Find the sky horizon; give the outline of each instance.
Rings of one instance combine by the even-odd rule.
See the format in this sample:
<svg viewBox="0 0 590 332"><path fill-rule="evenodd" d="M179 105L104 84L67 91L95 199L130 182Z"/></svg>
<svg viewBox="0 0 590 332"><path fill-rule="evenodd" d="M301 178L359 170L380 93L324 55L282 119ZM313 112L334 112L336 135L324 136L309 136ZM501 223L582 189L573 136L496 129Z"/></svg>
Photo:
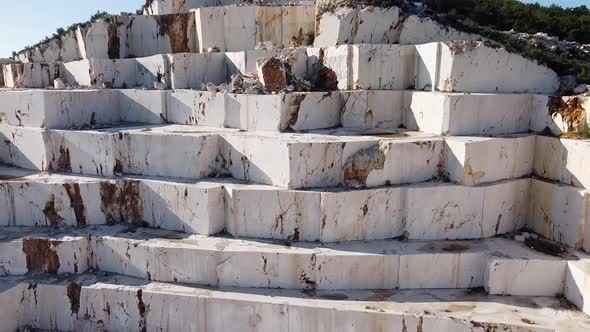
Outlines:
<svg viewBox="0 0 590 332"><path fill-rule="evenodd" d="M96 11L105 11L112 14L118 14L122 12L134 12L142 6L145 0L80 0L76 2L65 0L55 0L51 1L41 0L11 1L10 10L0 11L0 52L0 58L10 57L13 51L18 51L29 45L33 45L54 33L59 28L66 28L72 24L87 21ZM589 0L524 0L521 2L532 3L538 2L543 5L550 5L554 3L564 7L575 7L583 4L590 5ZM26 12L26 16L21 14Z"/></svg>

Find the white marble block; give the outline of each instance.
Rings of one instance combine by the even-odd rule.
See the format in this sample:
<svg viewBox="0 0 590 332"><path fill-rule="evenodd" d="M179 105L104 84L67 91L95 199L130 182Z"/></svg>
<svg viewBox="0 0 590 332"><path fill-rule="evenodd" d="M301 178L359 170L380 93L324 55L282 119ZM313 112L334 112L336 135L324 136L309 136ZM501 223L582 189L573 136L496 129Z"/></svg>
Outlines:
<svg viewBox="0 0 590 332"><path fill-rule="evenodd" d="M45 144L47 133L44 129L0 125L0 162L10 166L35 170L46 170L48 165L48 155Z"/></svg>
<svg viewBox="0 0 590 332"><path fill-rule="evenodd" d="M219 148L218 135L205 132L189 132L175 131L173 126L160 129L156 128L120 130L118 134L122 139L121 153L124 157L123 173L148 176L161 176L196 179L218 174L219 169Z"/></svg>
<svg viewBox="0 0 590 332"><path fill-rule="evenodd" d="M532 173L533 165L535 137L526 135L524 136L512 136L488 138L482 137L449 137L445 139L446 147L446 163L445 168L451 181L470 186L477 185L483 183L528 176Z"/></svg>
<svg viewBox="0 0 590 332"><path fill-rule="evenodd" d="M253 50L256 45L256 6L227 6L225 7L212 7L200 8L195 12L196 18L198 49L202 52L206 52L213 49L217 51L234 51Z"/></svg>
<svg viewBox="0 0 590 332"><path fill-rule="evenodd" d="M358 188L368 188L386 185L421 182L430 180L437 177L443 155L444 141L440 138L407 138L403 137L398 138L375 140L370 140L359 142L349 143L343 146L342 159L342 184L347 187Z"/></svg>
<svg viewBox="0 0 590 332"><path fill-rule="evenodd" d="M588 171L588 165L590 162L590 157L588 154L590 151L590 140L563 139L543 136L536 136L534 167L534 174L540 177L583 188L590 188L590 174Z"/></svg>
<svg viewBox="0 0 590 332"><path fill-rule="evenodd" d="M523 226L527 213L527 206L529 194L529 179L502 182L497 184L474 187L464 187L459 185L437 184L420 184L410 186L404 189L399 196L404 199L402 207L405 212L405 217L401 220L409 238L422 240L435 239L473 239L490 237L515 231Z"/></svg>
<svg viewBox="0 0 590 332"><path fill-rule="evenodd" d="M44 88L53 85L54 80L59 76L59 65L56 63L16 63L12 64L5 64L1 65L4 78L4 85L9 88Z"/></svg>
<svg viewBox="0 0 590 332"><path fill-rule="evenodd" d="M225 99L226 101L225 93L219 93L203 91L187 90L174 90L167 94L167 99L166 103L167 111L166 120L171 123L191 125L197 125L215 127L223 127L226 123L227 113Z"/></svg>
<svg viewBox="0 0 590 332"><path fill-rule="evenodd" d="M354 43L356 25L358 22L358 9L347 7L340 7L331 12L326 12L319 14L316 20L316 34L314 42L314 47L326 47Z"/></svg>
<svg viewBox="0 0 590 332"><path fill-rule="evenodd" d="M491 249L501 249L498 254L492 252L489 256L485 276L485 288L488 293L492 295L544 296L559 296L564 294L567 260L546 255L529 249L517 242L511 242L500 239L496 239L499 241Z"/></svg>
<svg viewBox="0 0 590 332"><path fill-rule="evenodd" d="M389 129L390 128L398 128L403 122L403 115L404 91L362 90L357 91L341 91L341 125L346 128L364 129L379 128Z"/></svg>
<svg viewBox="0 0 590 332"><path fill-rule="evenodd" d="M435 42L439 42L461 40L471 41L474 40L484 40L484 38L476 34L462 32L448 26L445 26L435 21L428 17L421 17L414 15L410 15L405 17L401 26L399 40L399 44L406 45L415 45Z"/></svg>
<svg viewBox="0 0 590 332"><path fill-rule="evenodd" d="M191 89L200 90L203 84L212 83L218 85L226 82L226 62L224 53L213 53L191 54L192 53L173 54L169 55L170 69L170 75L167 79L170 88L175 89Z"/></svg>
<svg viewBox="0 0 590 332"><path fill-rule="evenodd" d="M190 183L174 182L159 180L151 180L141 179L140 184L142 197L143 215L142 220L152 227L170 230L180 231L192 234L212 235L220 232L225 229L225 203L223 186L218 183L204 182Z"/></svg>
<svg viewBox="0 0 590 332"><path fill-rule="evenodd" d="M113 176L120 167L123 157L120 153L118 138L115 134L101 131L85 131L52 130L47 132L47 137L45 143L47 153L48 163L47 168L43 169L60 173L70 173L103 176Z"/></svg>
<svg viewBox="0 0 590 332"><path fill-rule="evenodd" d="M582 248L584 245L585 237L588 233L587 229L590 222L589 210L590 212L589 191L573 187L547 182L535 179L531 181L531 186L528 218L527 225L535 232L557 242L562 243L575 248ZM586 251L590 248L586 246Z"/></svg>
<svg viewBox="0 0 590 332"><path fill-rule="evenodd" d="M566 299L578 307L582 311L588 315L590 312L590 262L587 258L576 261L567 261L567 268L564 295Z"/></svg>
<svg viewBox="0 0 590 332"><path fill-rule="evenodd" d="M284 47L282 48L305 46L311 46L310 43L315 37L315 9L313 5L299 5L295 6L289 5L283 5L281 8L282 21L281 19L281 43L277 45ZM257 29L260 29L261 22L257 20ZM267 40L257 40L257 42L263 42ZM264 8L263 5L257 8Z"/></svg>
<svg viewBox="0 0 590 332"><path fill-rule="evenodd" d="M317 47L323 47L334 46L344 44L393 44L399 42L401 24L400 23L400 9L394 6L387 8L369 6L360 8L342 7L336 8L332 11L321 12L316 19L316 24L319 24L318 33L313 44Z"/></svg>
<svg viewBox="0 0 590 332"><path fill-rule="evenodd" d="M441 43L440 53L436 54L439 71L434 87L439 91L452 92L487 92L498 93L502 92L523 93L553 93L559 88L559 82L557 74L552 70L532 60L527 59L517 54L511 53L504 49L487 46L482 42L472 42L456 41ZM421 89L420 85L415 88Z"/></svg>
<svg viewBox="0 0 590 332"><path fill-rule="evenodd" d="M413 73L415 57L415 46L391 45L371 45L365 44L351 46L351 66L347 69L352 72L351 84L353 89L384 90L401 90L406 89L414 84L414 77Z"/></svg>
<svg viewBox="0 0 590 332"><path fill-rule="evenodd" d="M0 263L3 267L4 271L3 275L23 275L28 273L33 274L45 273L48 274L81 273L87 271L89 261L85 258L89 256L89 252L88 239L81 236L68 236L58 240L50 237L38 236L24 236L11 241L7 241L0 243ZM16 236L20 232L15 230Z"/></svg>
<svg viewBox="0 0 590 332"><path fill-rule="evenodd" d="M118 94L118 100L117 109L120 114L120 121L125 122L129 122L151 124L161 124L167 116L167 109L166 98L169 92L156 90L123 89L116 91Z"/></svg>
<svg viewBox="0 0 590 332"><path fill-rule="evenodd" d="M406 102L407 108L405 112L407 128L441 135L496 135L528 132L532 105L532 95L524 94L456 94L432 92L407 91L406 96Z"/></svg>
<svg viewBox="0 0 590 332"><path fill-rule="evenodd" d="M297 131L327 128L338 126L340 123L340 94L337 92L296 92L292 93L285 93L274 95L247 95L246 109L242 105L240 118L248 119L245 127L242 123L240 129L251 130L259 130L282 131L289 129Z"/></svg>

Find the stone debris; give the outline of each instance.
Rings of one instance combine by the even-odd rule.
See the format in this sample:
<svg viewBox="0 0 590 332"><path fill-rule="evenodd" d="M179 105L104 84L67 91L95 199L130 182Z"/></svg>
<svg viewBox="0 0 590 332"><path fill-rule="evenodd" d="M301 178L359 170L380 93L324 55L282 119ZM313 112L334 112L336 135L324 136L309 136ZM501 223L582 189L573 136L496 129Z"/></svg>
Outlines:
<svg viewBox="0 0 590 332"><path fill-rule="evenodd" d="M67 87L61 78L58 78L54 80L54 88L57 89L64 89Z"/></svg>
<svg viewBox="0 0 590 332"><path fill-rule="evenodd" d="M284 62L277 58L273 58L259 59L257 62L257 76L266 89L271 92L279 92L285 90L287 86L287 80L286 71L285 67Z"/></svg>

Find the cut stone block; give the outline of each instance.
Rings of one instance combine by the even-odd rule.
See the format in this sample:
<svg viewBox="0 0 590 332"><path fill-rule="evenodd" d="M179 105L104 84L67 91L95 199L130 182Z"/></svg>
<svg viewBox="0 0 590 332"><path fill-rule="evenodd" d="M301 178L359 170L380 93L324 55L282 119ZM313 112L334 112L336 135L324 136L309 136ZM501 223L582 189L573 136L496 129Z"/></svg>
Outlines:
<svg viewBox="0 0 590 332"><path fill-rule="evenodd" d="M1 168L2 181L0 183L0 204L5 212L0 218L0 225L11 226L77 226L100 225L119 223L135 225L147 225L151 227L207 235L219 233L225 228L225 200L222 182L180 182L168 179L153 178L149 179L135 177L111 179L66 175L37 173L21 170Z"/></svg>
<svg viewBox="0 0 590 332"><path fill-rule="evenodd" d="M23 90L21 91L0 91L0 97L3 107L1 114L2 122L11 125L58 129L79 128L116 123L119 119L113 106L116 102L116 93L109 90L74 90L62 91L40 90Z"/></svg>
<svg viewBox="0 0 590 332"><path fill-rule="evenodd" d="M50 278L3 277L0 281L6 290L0 293L0 303L7 304L6 314L11 313L7 327L33 326L40 329L72 330L76 327L87 330L99 325L108 330L122 330L132 328L152 330L159 328L164 320L170 329L191 331L210 330L236 330L251 324L262 330L285 329L300 331L342 330L352 326L364 330L400 331L405 327L408 331L421 330L427 332L452 332L473 330L473 324L484 330L527 331L536 332L559 331L583 331L589 328L585 315L575 310L563 308L559 299L542 297L506 297L475 294L470 290L437 290L423 291L403 290L393 293L379 290L365 291L317 291L310 295L302 295L300 290L269 289L261 290L239 289L222 289L216 290L142 280L118 275L103 276L88 274L66 280ZM120 314L114 315L94 308L113 308L122 307ZM148 314L141 315L144 307L150 309ZM84 318L75 313L89 312ZM456 308L468 308L459 313Z"/></svg>
<svg viewBox="0 0 590 332"><path fill-rule="evenodd" d="M467 187L442 184L433 184L413 185L401 190L391 201L403 203L398 209L405 211L405 217L400 220L409 239L463 239L484 238L516 231L524 226L524 218L526 217L529 194L529 179L510 181L481 187Z"/></svg>
<svg viewBox="0 0 590 332"><path fill-rule="evenodd" d="M327 128L338 126L340 122L340 94L336 92L310 92L302 93L296 92L271 95L245 95L237 99L243 101L245 96L246 103L227 103L228 108L234 106L239 107L240 119L247 119L245 123L240 121L240 129L249 130L259 130L282 131L289 129L297 131ZM234 114L237 112L233 109L227 114Z"/></svg>
<svg viewBox="0 0 590 332"><path fill-rule="evenodd" d="M403 115L402 108L405 92L403 91L388 91L366 90L364 91L341 91L341 97L342 110L341 113L341 123L343 127L348 128L364 129L379 128L396 128L403 124Z"/></svg>
<svg viewBox="0 0 590 332"><path fill-rule="evenodd" d="M483 93L487 92L538 93L553 93L559 88L559 81L556 73L550 69L535 62L501 48L495 48L487 46L482 42L469 42L460 41L442 43L435 49L428 49L428 52L419 52L425 63L436 64L435 78L429 81L434 82L431 86L439 91L450 92L476 92ZM429 84L421 79L416 82L415 88L421 90ZM423 59L427 56L431 59ZM423 77L422 73L417 77Z"/></svg>
<svg viewBox="0 0 590 332"><path fill-rule="evenodd" d="M234 51L253 50L256 44L256 11L255 6L229 7L212 7L200 8L195 12L196 18L198 40L200 52L205 52L213 49L217 51Z"/></svg>
<svg viewBox="0 0 590 332"><path fill-rule="evenodd" d="M188 90L174 90L167 94L167 99L166 103L167 111L166 120L171 123L190 125L197 125L215 127L224 127L229 116L226 104L226 95L222 93Z"/></svg>
<svg viewBox="0 0 590 332"><path fill-rule="evenodd" d="M44 88L49 86L53 86L53 80L59 76L59 66L54 63L15 63L13 64L8 64L0 65L2 69L2 73L4 77L4 85L9 88Z"/></svg>
<svg viewBox="0 0 590 332"><path fill-rule="evenodd" d="M531 181L531 186L528 219L527 225L535 232L555 241L576 248L582 248L584 245L586 228L590 225L590 218L589 213L590 209L589 196L589 191L573 187L541 181L536 179ZM590 246L586 245L584 249L588 250Z"/></svg>
<svg viewBox="0 0 590 332"><path fill-rule="evenodd" d="M583 188L590 188L590 174L587 167L590 160L589 152L590 152L590 140L562 139L543 136L536 136L534 167L534 174L540 177Z"/></svg>
<svg viewBox="0 0 590 332"><path fill-rule="evenodd" d="M493 135L519 133L528 132L533 96L525 94L453 94L433 92L417 92L407 91L406 96L406 105L405 122L408 129L443 135Z"/></svg>
<svg viewBox="0 0 590 332"><path fill-rule="evenodd" d="M284 48L291 47L310 46L314 38L315 32L315 18L314 20L315 9L313 5L301 3L301 4L294 6L287 4L281 7L282 14L281 29L281 43L277 45ZM257 40L257 43L270 40L265 38L264 40ZM257 21L257 28L260 29L261 22ZM257 7L261 9L265 7Z"/></svg>
<svg viewBox="0 0 590 332"><path fill-rule="evenodd" d="M90 261L87 260L89 253L88 240L82 236L68 235L61 238L57 238L39 233L36 234L27 229L23 230L16 228L3 230L2 239L0 243L0 264L3 268L3 275L17 275L46 273L51 274L80 273L87 271Z"/></svg>
<svg viewBox="0 0 590 332"><path fill-rule="evenodd" d="M295 135L270 133L264 134L240 133L225 135L224 159L229 163L229 170L233 177L244 180L290 188L332 187L341 184L354 187L370 187L382 185L425 181L437 176L437 165L442 155L443 141L439 138L406 138L404 134L395 134L390 138L378 136L338 136L318 134ZM397 162L400 156L404 157L404 163ZM274 151L273 156L269 155L266 151Z"/></svg>
<svg viewBox="0 0 590 332"><path fill-rule="evenodd" d="M550 133L556 136L568 133L580 133L584 134L588 132L590 125L590 117L586 114L590 109L590 97L577 96L573 97L559 97L539 95L533 95L533 105L530 124L530 130L537 132Z"/></svg>
<svg viewBox="0 0 590 332"><path fill-rule="evenodd" d="M427 17L421 17L414 15L410 15L405 17L401 26L399 40L399 44L406 45L415 45L436 42L440 42L462 40L467 41L484 40L484 38L476 34L462 32L450 27L441 25L441 24Z"/></svg>
<svg viewBox="0 0 590 332"><path fill-rule="evenodd" d="M444 140L447 147L445 168L451 181L471 186L483 183L528 176L532 173L534 156L535 136L521 136L488 138L478 137L449 137Z"/></svg>
<svg viewBox="0 0 590 332"><path fill-rule="evenodd" d="M352 43L354 41L356 25L358 22L358 10L350 7L341 7L336 9L332 12L316 13L319 17L316 18L316 24L317 24L314 42L314 47L325 47L334 46Z"/></svg>
<svg viewBox="0 0 590 332"><path fill-rule="evenodd" d="M226 82L226 77L225 69L226 63L224 54L220 53L210 53L196 54L184 53L182 54L173 54L169 55L169 62L171 63L170 76L170 87L173 89L193 89L200 90L203 84L212 83L218 85Z"/></svg>
<svg viewBox="0 0 590 332"><path fill-rule="evenodd" d="M52 130L46 132L46 139L44 143L47 153L47 164L46 168L35 168L39 170L46 170L54 172L81 174L103 176L112 176L116 173L120 173L121 163L124 160L119 148L119 139L116 134L107 132L97 131L80 131Z"/></svg>
<svg viewBox="0 0 590 332"><path fill-rule="evenodd" d="M566 281L564 294L567 300L574 304L582 311L588 315L590 312L590 260L586 259L582 259L578 261L569 261L567 264Z"/></svg>
<svg viewBox="0 0 590 332"><path fill-rule="evenodd" d="M118 110L120 114L120 121L124 122L128 122L152 124L161 124L167 116L167 107L166 100L167 92L163 91L126 89L117 91L118 95Z"/></svg>
<svg viewBox="0 0 590 332"><path fill-rule="evenodd" d="M80 50L78 46L77 34L78 34L80 30L79 28L67 32L58 39L52 39L49 43L44 43L37 47L22 51L16 54L16 60L25 63L34 62L41 63L45 63L59 61L72 61L81 59Z"/></svg>
<svg viewBox="0 0 590 332"><path fill-rule="evenodd" d="M496 243L499 253L491 253L488 262L488 268L485 274L485 288L488 293L494 295L509 295L531 296L534 294L544 296L558 296L563 295L564 291L567 261L556 257L546 255L532 251L523 245L501 239L497 239ZM490 249L494 249L493 245Z"/></svg>
<svg viewBox="0 0 590 332"><path fill-rule="evenodd" d="M439 138L404 138L403 134L399 138L372 140L344 145L342 153L342 184L347 187L358 188L373 187L396 184L421 182L436 178L438 174L444 147L444 141Z"/></svg>
<svg viewBox="0 0 590 332"><path fill-rule="evenodd" d="M193 13L187 13L185 14L161 15L155 16L135 15L131 17L131 21L127 30L127 35L128 43L126 46L129 57L141 57L167 53L194 53L198 51L195 18Z"/></svg>
<svg viewBox="0 0 590 332"><path fill-rule="evenodd" d="M205 131L189 131L175 130L174 126L159 128L116 130L120 133L115 133L123 143L121 154L124 161L122 167L122 173L129 174L151 176L163 176L196 179L218 174L220 161L219 156L219 136L215 133L209 133Z"/></svg>
<svg viewBox="0 0 590 332"><path fill-rule="evenodd" d="M316 19L316 24L319 24L314 43L316 47L323 47L334 46L344 44L393 44L399 42L400 12L398 7L382 8L369 6L362 8L338 7L333 11L321 12Z"/></svg>
<svg viewBox="0 0 590 332"><path fill-rule="evenodd" d="M413 72L415 56L415 46L387 45L354 45L352 48L352 69L352 80L351 84L353 89L385 90L399 90L406 89L413 85Z"/></svg>
<svg viewBox="0 0 590 332"><path fill-rule="evenodd" d="M29 128L0 125L0 162L6 165L28 169L43 170L47 168L48 164L47 151L46 152L45 142L47 135L46 131L36 128Z"/></svg>
<svg viewBox="0 0 590 332"><path fill-rule="evenodd" d="M419 288L471 288L485 286L492 293L511 295L563 294L568 260L545 255L532 250L517 242L504 239L491 239L480 241L373 241L369 243L350 242L327 245L308 243L281 244L194 235L186 237L174 232L150 229L130 229L124 226L96 227L87 229L54 232L49 236L44 236L44 241L68 248L84 248L80 250L66 250L67 255L50 255L36 259L44 263L50 259L52 268L45 271L51 274L82 273L89 268L131 276L146 277L152 280L230 287L259 287L313 290ZM26 228L3 228L2 259L6 270L12 275L24 274L31 271L31 259L27 260L21 244L38 237L36 231ZM531 281L543 266L546 270L546 279ZM437 278L428 278L429 273L417 273L426 269L437 273ZM440 269L432 269L440 261L445 262ZM373 271L369 278L364 272L368 270ZM76 270L76 263L86 262ZM521 289L526 284L533 284L530 288ZM515 278L524 274L530 278ZM64 266L63 271L53 267Z"/></svg>

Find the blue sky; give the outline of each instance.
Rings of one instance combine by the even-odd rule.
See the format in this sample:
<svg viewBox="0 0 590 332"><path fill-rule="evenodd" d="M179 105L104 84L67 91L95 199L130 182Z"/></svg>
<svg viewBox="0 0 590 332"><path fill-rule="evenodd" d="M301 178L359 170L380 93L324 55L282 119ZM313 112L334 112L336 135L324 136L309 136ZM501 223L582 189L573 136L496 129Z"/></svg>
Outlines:
<svg viewBox="0 0 590 332"><path fill-rule="evenodd" d="M86 21L98 10L116 14L124 11L129 12L134 12L143 5L144 0L16 0L6 4L0 12L0 57L8 57L15 51L22 49L25 45L31 45L54 33L57 28L66 27L74 23Z"/></svg>
<svg viewBox="0 0 590 332"><path fill-rule="evenodd" d="M10 2L9 6L0 11L0 57L9 57L13 51L20 50L25 46L34 44L53 32L60 27L66 27L71 24L88 20L90 16L98 10L116 14L123 11L132 12L141 7L145 0L18 0ZM530 1L526 0L523 2L538 2L544 5L555 3L565 7L585 4L590 6L590 0L542 0Z"/></svg>

